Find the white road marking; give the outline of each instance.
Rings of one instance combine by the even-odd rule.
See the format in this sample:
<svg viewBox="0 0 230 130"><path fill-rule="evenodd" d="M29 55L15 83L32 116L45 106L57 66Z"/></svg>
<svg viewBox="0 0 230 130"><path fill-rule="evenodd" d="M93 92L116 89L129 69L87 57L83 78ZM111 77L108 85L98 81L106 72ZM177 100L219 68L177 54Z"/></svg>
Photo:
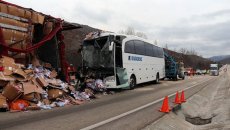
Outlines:
<svg viewBox="0 0 230 130"><path fill-rule="evenodd" d="M92 125L81 129L79 130L90 130L98 127L113 121L121 118L128 115L138 111L142 109L144 109L152 105L164 100L164 96L163 98L161 98L145 105L129 111L121 114L117 116L113 117L112 117L108 119ZM187 87L184 89L183 90L185 91L194 87L198 85L208 81L212 79L212 78L209 79L204 81L198 84L195 84L189 87ZM173 93L168 96L169 98L177 94L175 93Z"/></svg>

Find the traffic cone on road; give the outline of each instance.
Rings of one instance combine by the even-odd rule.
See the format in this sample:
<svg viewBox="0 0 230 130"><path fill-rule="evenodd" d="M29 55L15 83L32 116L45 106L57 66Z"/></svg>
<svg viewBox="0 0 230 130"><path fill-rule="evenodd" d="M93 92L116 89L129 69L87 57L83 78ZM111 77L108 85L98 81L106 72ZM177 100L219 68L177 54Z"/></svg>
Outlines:
<svg viewBox="0 0 230 130"><path fill-rule="evenodd" d="M161 112L168 113L170 110L168 98L168 96L165 96L161 109L159 111Z"/></svg>
<svg viewBox="0 0 230 130"><path fill-rule="evenodd" d="M186 102L185 95L184 94L184 90L182 90L181 95L181 101L180 99L181 103Z"/></svg>
<svg viewBox="0 0 230 130"><path fill-rule="evenodd" d="M181 101L180 100L178 91L177 91L174 103L177 104L181 104Z"/></svg>

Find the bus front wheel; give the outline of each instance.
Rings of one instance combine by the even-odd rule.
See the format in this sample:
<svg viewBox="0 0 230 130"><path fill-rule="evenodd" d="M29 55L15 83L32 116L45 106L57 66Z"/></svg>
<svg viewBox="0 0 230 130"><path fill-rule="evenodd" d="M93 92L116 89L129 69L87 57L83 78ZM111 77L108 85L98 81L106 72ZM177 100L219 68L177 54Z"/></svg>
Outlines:
<svg viewBox="0 0 230 130"><path fill-rule="evenodd" d="M134 76L131 76L130 79L130 84L129 85L130 89L134 89L136 85L136 80Z"/></svg>

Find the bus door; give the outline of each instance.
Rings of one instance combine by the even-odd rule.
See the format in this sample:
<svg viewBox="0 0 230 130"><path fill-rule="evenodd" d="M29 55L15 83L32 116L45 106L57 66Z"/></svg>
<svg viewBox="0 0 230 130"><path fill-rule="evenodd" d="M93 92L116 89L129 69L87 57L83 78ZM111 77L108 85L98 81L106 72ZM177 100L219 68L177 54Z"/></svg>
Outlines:
<svg viewBox="0 0 230 130"><path fill-rule="evenodd" d="M124 67L123 69L122 48L122 44L121 40L115 40L114 45L114 69L116 76L116 80L117 88L124 88L129 87L128 80L129 79L127 73L127 71Z"/></svg>

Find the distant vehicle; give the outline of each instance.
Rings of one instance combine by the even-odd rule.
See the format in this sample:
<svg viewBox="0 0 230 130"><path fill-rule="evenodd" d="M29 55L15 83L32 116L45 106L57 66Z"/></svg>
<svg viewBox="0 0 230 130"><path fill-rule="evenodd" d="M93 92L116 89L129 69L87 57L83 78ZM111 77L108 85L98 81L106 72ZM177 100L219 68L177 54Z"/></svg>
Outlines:
<svg viewBox="0 0 230 130"><path fill-rule="evenodd" d="M189 67L190 68L185 68L185 70L184 74L188 76L194 76L195 74L195 72L193 68Z"/></svg>
<svg viewBox="0 0 230 130"><path fill-rule="evenodd" d="M205 75L206 73L207 75L207 70L201 70L201 74Z"/></svg>
<svg viewBox="0 0 230 130"><path fill-rule="evenodd" d="M185 78L184 71L184 64L183 62L179 62L179 63L175 61L175 59L166 52L164 52L165 58L165 72L166 78L173 79L173 80L177 80L178 77L183 79Z"/></svg>
<svg viewBox="0 0 230 130"><path fill-rule="evenodd" d="M105 81L107 88L128 88L132 89L138 84L151 81L159 82L159 79L163 79L165 76L165 68L164 53L162 48L152 44L152 43L145 40L141 38L134 36L119 35L114 33L105 32L103 33L93 34L84 40L83 45L82 51L83 59L83 69L84 73L94 73L96 77L101 79Z"/></svg>
<svg viewBox="0 0 230 130"><path fill-rule="evenodd" d="M199 69L197 69L195 73L197 74L195 75L201 75L202 73L203 72Z"/></svg>
<svg viewBox="0 0 230 130"><path fill-rule="evenodd" d="M218 76L219 75L219 71L218 64L210 64L210 75L213 76Z"/></svg>

